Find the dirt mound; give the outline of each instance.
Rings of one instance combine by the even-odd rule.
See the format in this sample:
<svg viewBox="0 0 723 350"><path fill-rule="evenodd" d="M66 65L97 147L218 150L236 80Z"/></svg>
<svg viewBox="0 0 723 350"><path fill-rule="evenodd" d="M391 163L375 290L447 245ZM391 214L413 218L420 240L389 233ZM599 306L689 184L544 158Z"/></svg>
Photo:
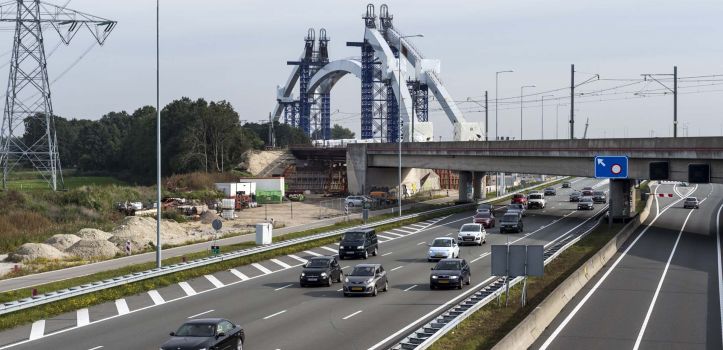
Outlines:
<svg viewBox="0 0 723 350"><path fill-rule="evenodd" d="M77 242L66 250L67 253L85 260L93 260L101 258L113 258L119 251L115 244L107 240L100 240L84 239Z"/></svg>
<svg viewBox="0 0 723 350"><path fill-rule="evenodd" d="M80 230L75 234L82 239L91 240L107 240L112 237L112 234L101 230L89 228L84 228Z"/></svg>
<svg viewBox="0 0 723 350"><path fill-rule="evenodd" d="M200 219L201 223L206 224L211 224L214 220L219 218L217 214L211 211L206 210L202 215L201 213Z"/></svg>
<svg viewBox="0 0 723 350"><path fill-rule="evenodd" d="M75 235L71 234L56 234L51 237L44 242L50 245L61 251L65 250L80 240L81 238Z"/></svg>
<svg viewBox="0 0 723 350"><path fill-rule="evenodd" d="M111 232L113 236L109 240L115 244L117 248L124 252L126 241L130 241L132 251L137 252L137 251L154 247L156 240L156 222L155 218L130 216L123 219L122 224ZM166 220L161 220L161 237L163 244L181 244L194 238L187 234L186 229L181 225L175 222Z"/></svg>
<svg viewBox="0 0 723 350"><path fill-rule="evenodd" d="M60 260L69 257L65 253L48 244L40 243L25 243L15 252L9 255L9 259L16 262L37 260L35 259L41 258L49 260Z"/></svg>

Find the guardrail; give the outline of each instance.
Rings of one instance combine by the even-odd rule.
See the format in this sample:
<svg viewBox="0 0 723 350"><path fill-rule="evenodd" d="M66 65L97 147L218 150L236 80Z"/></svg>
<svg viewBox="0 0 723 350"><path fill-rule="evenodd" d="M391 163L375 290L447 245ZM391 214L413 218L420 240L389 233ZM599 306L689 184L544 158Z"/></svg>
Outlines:
<svg viewBox="0 0 723 350"><path fill-rule="evenodd" d="M468 206L473 208L478 203L466 203L451 206L379 221L373 223L346 228L288 240L268 245L255 247L203 258L144 271L86 284L0 304L0 315L27 309L32 307L119 286L126 284L216 263L231 259L237 258L322 239L334 236L350 230L365 228L372 228L401 221L448 211L452 209L460 209ZM527 189L520 189L519 191L483 201L483 203L495 201L509 197L513 194ZM534 185L529 187L543 186L560 180L556 179L543 183Z"/></svg>
<svg viewBox="0 0 723 350"><path fill-rule="evenodd" d="M506 277L500 277L482 287L460 302L447 309L419 328L409 333L400 341L390 348L395 350L404 349L412 349L419 350L426 349L454 328L471 315L505 292L506 288ZM557 257L564 251L584 237L599 225L603 219L603 214L609 206L605 206L599 213L572 229L582 233L565 235L558 241L549 242L545 247L544 262L545 266ZM522 281L522 276L510 280L510 287Z"/></svg>

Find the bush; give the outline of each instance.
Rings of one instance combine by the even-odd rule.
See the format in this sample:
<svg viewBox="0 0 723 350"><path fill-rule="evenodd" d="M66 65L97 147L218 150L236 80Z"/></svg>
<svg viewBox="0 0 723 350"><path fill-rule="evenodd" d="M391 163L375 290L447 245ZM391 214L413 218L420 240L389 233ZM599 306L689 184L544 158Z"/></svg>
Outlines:
<svg viewBox="0 0 723 350"><path fill-rule="evenodd" d="M215 190L215 183L220 182L238 182L238 175L229 172L221 173L193 172L194 173L172 175L165 180L164 187L170 191L176 192L181 191L192 191Z"/></svg>

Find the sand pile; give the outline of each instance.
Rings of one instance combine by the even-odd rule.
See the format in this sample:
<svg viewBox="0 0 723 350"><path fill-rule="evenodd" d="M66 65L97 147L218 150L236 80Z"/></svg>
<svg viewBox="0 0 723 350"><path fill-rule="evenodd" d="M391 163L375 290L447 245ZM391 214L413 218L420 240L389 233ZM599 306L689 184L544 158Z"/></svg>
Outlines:
<svg viewBox="0 0 723 350"><path fill-rule="evenodd" d="M216 213L207 210L200 215L200 220L202 224L211 224L214 220L219 218L219 217Z"/></svg>
<svg viewBox="0 0 723 350"><path fill-rule="evenodd" d="M101 230L89 228L84 228L80 230L76 234L80 239L91 240L107 240L111 238L112 234Z"/></svg>
<svg viewBox="0 0 723 350"><path fill-rule="evenodd" d="M51 237L44 242L48 244L61 251L65 250L80 240L81 238L75 235L71 234L56 234Z"/></svg>
<svg viewBox="0 0 723 350"><path fill-rule="evenodd" d="M91 260L101 258L113 258L119 251L115 244L107 240L100 240L84 239L77 242L66 250L67 253L85 260Z"/></svg>
<svg viewBox="0 0 723 350"><path fill-rule="evenodd" d="M113 236L109 240L114 243L118 249L125 250L126 241L131 241L131 250L136 251L153 247L156 241L156 222L155 218L130 216L124 218L121 225L111 232ZM161 220L161 238L164 244L181 244L193 239L197 239L200 237L191 237L183 226L175 222L166 220Z"/></svg>
<svg viewBox="0 0 723 350"><path fill-rule="evenodd" d="M58 260L67 258L68 255L48 244L40 243L25 243L14 253L10 254L9 259L16 262L36 260L36 259L41 258L51 260Z"/></svg>

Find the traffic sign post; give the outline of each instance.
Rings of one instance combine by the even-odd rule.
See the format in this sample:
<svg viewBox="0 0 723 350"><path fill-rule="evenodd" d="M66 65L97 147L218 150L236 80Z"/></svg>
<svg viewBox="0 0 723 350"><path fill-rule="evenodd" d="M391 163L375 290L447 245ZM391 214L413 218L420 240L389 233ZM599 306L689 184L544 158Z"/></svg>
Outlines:
<svg viewBox="0 0 723 350"><path fill-rule="evenodd" d="M610 179L628 179L628 156L596 156L594 162L595 178Z"/></svg>
<svg viewBox="0 0 723 350"><path fill-rule="evenodd" d="M216 219L212 222L212 226L215 231L214 240L214 241L211 247L211 254L216 255L220 254L220 247L217 242L218 242L218 233L220 229L221 229L223 225L221 220L220 219Z"/></svg>

